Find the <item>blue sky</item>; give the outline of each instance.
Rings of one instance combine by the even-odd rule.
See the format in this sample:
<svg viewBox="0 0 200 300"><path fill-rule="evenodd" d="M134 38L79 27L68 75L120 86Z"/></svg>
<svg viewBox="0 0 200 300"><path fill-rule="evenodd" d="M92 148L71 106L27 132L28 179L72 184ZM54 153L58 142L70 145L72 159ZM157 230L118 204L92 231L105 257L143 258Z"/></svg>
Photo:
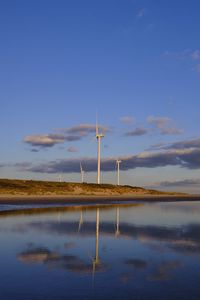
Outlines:
<svg viewBox="0 0 200 300"><path fill-rule="evenodd" d="M1 144L0 151L0 178L24 178L56 180L61 172L64 180L81 181L78 170L79 162L82 161L88 181L96 182L96 142L93 138L96 112L105 134L102 144L102 181L116 183L115 159L122 158L121 183L126 184L148 186L165 189L200 192L200 158L199 113L200 49L199 33L200 23L199 14L200 2L196 0L188 1L101 0L45 1L20 1L2 0L0 4L0 124L1 128L0 133Z"/></svg>

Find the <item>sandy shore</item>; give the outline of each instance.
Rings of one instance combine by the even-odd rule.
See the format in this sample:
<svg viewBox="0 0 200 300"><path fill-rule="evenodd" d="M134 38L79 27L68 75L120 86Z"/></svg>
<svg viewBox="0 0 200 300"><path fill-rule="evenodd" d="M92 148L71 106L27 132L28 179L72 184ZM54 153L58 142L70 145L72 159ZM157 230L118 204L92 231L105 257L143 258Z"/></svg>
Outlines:
<svg viewBox="0 0 200 300"><path fill-rule="evenodd" d="M84 195L0 195L0 204L14 204L12 205L29 204L33 205L36 204L72 204L70 203L93 204L91 203L97 204L119 202L145 201L152 202L160 201L164 202L183 201L200 201L200 195L144 195L140 195L132 195L102 196L98 196L94 195L90 196Z"/></svg>

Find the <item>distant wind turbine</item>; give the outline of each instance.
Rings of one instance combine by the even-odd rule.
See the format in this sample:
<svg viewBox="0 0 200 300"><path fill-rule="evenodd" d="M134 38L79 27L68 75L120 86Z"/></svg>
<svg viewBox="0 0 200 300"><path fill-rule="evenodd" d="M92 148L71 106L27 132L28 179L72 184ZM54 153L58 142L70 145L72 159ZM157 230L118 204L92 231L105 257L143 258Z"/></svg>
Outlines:
<svg viewBox="0 0 200 300"><path fill-rule="evenodd" d="M85 171L83 170L81 162L80 163L80 168L81 178L81 182L84 183L84 177Z"/></svg>
<svg viewBox="0 0 200 300"><path fill-rule="evenodd" d="M62 183L62 174L59 174L58 178L60 183L61 181Z"/></svg>
<svg viewBox="0 0 200 300"><path fill-rule="evenodd" d="M96 138L98 143L98 147L97 156L98 156L97 161L98 159L97 166L97 184L100 184L100 171L101 155L100 157L101 153L100 155L101 151L101 138L105 137L104 136L101 132L100 134L99 131L97 120L96 121Z"/></svg>
<svg viewBox="0 0 200 300"><path fill-rule="evenodd" d="M121 184L119 183L120 179L119 181L120 178L119 175L120 167L120 163L123 161L119 160L116 160L117 168L117 185Z"/></svg>

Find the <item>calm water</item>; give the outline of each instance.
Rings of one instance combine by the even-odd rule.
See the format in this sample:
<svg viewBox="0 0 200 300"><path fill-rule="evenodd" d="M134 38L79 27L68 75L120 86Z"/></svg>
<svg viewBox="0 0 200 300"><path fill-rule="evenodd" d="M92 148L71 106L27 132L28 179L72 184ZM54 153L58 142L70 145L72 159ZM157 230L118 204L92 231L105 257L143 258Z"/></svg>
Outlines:
<svg viewBox="0 0 200 300"><path fill-rule="evenodd" d="M183 203L165 203L139 204L124 206L120 206L77 208L67 208L42 212L14 212L0 214L0 300L54 299L58 300L63 299L143 299L154 300L185 299L196 300L200 299L200 202L185 202Z"/></svg>

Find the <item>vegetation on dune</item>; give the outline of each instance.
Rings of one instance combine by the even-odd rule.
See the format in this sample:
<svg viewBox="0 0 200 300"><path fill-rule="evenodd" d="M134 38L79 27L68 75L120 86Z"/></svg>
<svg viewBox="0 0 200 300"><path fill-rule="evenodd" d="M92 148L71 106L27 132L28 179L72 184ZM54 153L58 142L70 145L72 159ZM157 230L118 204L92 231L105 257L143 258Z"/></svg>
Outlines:
<svg viewBox="0 0 200 300"><path fill-rule="evenodd" d="M67 182L56 182L46 181L24 180L0 179L0 194L26 195L98 195L96 196L105 195L120 195L143 194L153 194L151 195L167 194L164 192L153 190L148 190L141 187L135 187L127 185L121 186L110 184L81 183Z"/></svg>

